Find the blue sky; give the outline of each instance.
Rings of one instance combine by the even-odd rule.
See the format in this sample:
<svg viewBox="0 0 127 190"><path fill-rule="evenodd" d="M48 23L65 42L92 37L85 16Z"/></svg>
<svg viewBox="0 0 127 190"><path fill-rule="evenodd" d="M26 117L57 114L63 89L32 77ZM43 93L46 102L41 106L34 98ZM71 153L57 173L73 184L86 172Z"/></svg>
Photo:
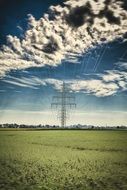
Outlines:
<svg viewBox="0 0 127 190"><path fill-rule="evenodd" d="M126 32L122 29L126 26L122 25L118 28L121 34L121 36L116 32L119 31L114 29L114 36L110 30L104 35L103 33L101 39L92 31L85 39L88 43L87 46L82 43L83 39L79 39L80 25L72 35L72 37L68 34L67 39L66 46L69 46L69 50L65 50L62 46L63 41L59 46L59 51L55 52L53 48L56 43L61 37L57 31L54 35L53 33L50 39L52 41L46 45L44 43L43 50L37 38L36 40L31 39L31 31L35 39L39 29L36 31L38 24L40 28L41 19L46 12L51 16L47 19L45 15L45 24L41 25L43 31L45 26L50 30L51 23L49 23L49 20L53 20L57 11L63 13L65 11L57 6L56 11L49 14L48 10L49 6L59 4L64 10L63 2L59 0L53 1L31 0L18 1L12 0L12 2L5 0L7 1L1 1L0 22L0 44L1 48L0 77L0 122L3 123L14 123L12 122L31 124L58 124L59 122L56 117L56 112L51 109L52 97L58 93L61 87L61 83L63 80L67 83L71 93L75 95L77 107L75 111L71 111L70 118L67 123L72 124L79 123L84 124L107 125L127 125L127 72L127 47ZM61 14L56 22L58 26L61 25L61 20L64 19ZM23 49L23 45L19 44L24 40L29 49ZM70 40L76 40L80 45L77 47L73 42L70 46ZM69 25L66 33L70 30L72 30L72 26ZM40 47L45 57L43 60L43 56L40 52ZM37 58L39 53L42 59ZM93 39L89 36L93 34L94 35ZM70 14L71 16L73 13L73 8ZM63 51L68 55L65 57ZM109 27L109 22L108 24L104 27ZM33 48L35 48L33 57ZM115 27L111 23L111 27ZM109 36L105 37L109 32ZM91 41L89 45L89 37ZM98 26L100 31L101 32L100 26ZM31 40L29 45L28 40ZM8 35L10 36L8 41Z"/></svg>

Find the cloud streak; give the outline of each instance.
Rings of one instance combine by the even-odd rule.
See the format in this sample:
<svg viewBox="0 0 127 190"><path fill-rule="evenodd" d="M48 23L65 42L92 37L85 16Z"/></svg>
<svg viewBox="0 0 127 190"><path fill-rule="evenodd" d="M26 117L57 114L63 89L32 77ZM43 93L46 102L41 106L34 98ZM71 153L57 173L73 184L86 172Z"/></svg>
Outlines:
<svg viewBox="0 0 127 190"><path fill-rule="evenodd" d="M41 67L46 65L55 66L59 65L62 61L62 60L71 58L71 60L75 62L77 55L81 54L89 49L93 47L97 44L106 43L115 39L121 37L125 36L127 29L127 15L126 4L124 1L116 0L105 1L105 0L94 1L82 0L77 1L75 0L69 0L64 3L64 6L51 6L48 13L38 20L37 20L31 15L29 15L28 24L28 28L25 34L23 39L20 39L15 36L14 37L10 35L7 38L7 45L3 46L0 52L0 75L1 77L5 76L8 71L15 69L23 69L31 67Z"/></svg>
<svg viewBox="0 0 127 190"><path fill-rule="evenodd" d="M117 70L113 70L111 71L107 71L103 74L98 74L96 75L96 79L90 78L92 79L69 80L64 81L67 83L68 88L71 92L78 93L82 93L89 94L93 95L97 97L102 97L111 96L116 94L127 90L127 73L122 71L122 72ZM50 86L58 91L60 91L62 86L62 80L51 78L42 79L37 77L32 77L28 78L22 77L23 78L8 77L8 78L3 80L3 82L13 85L21 87L26 88L38 89L44 86Z"/></svg>

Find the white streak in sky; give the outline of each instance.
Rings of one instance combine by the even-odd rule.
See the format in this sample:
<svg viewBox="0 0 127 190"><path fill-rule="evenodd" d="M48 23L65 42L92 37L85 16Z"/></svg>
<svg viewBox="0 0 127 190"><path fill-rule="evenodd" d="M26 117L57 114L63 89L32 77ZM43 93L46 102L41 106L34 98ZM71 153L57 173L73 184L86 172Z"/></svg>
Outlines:
<svg viewBox="0 0 127 190"><path fill-rule="evenodd" d="M88 79L72 80L68 80L64 81L68 84L68 89L72 92L76 93L80 93L91 94L97 97L102 97L114 95L120 92L127 90L127 73L115 70L111 70L113 71L108 71L103 74L98 74L97 77L99 78L95 79ZM8 78L3 80L3 82L10 83L8 84L19 86L24 88L28 87L34 89L38 89L44 86L46 86L45 87L49 85L53 88L59 91L61 90L62 84L63 83L62 80L60 80L52 78L43 79L36 77L32 76L34 77L26 78L24 77L20 78L12 77L8 77Z"/></svg>

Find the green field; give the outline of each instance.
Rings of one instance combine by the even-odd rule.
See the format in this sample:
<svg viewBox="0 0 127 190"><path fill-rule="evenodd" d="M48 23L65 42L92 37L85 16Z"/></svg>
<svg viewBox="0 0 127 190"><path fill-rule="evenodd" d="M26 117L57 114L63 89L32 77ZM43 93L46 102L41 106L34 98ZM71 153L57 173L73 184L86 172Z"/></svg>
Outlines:
<svg viewBox="0 0 127 190"><path fill-rule="evenodd" d="M70 190L127 190L127 131L85 131L53 130L49 130L45 131L0 131L0 190Z"/></svg>

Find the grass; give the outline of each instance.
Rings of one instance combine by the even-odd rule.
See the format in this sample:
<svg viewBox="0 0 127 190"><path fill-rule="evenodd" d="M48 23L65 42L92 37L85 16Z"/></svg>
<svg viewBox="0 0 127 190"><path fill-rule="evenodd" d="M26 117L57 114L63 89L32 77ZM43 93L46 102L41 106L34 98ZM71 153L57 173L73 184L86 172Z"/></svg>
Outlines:
<svg viewBox="0 0 127 190"><path fill-rule="evenodd" d="M70 131L49 130L45 131L0 131L0 190L126 190L127 188L127 131L88 131Z"/></svg>

